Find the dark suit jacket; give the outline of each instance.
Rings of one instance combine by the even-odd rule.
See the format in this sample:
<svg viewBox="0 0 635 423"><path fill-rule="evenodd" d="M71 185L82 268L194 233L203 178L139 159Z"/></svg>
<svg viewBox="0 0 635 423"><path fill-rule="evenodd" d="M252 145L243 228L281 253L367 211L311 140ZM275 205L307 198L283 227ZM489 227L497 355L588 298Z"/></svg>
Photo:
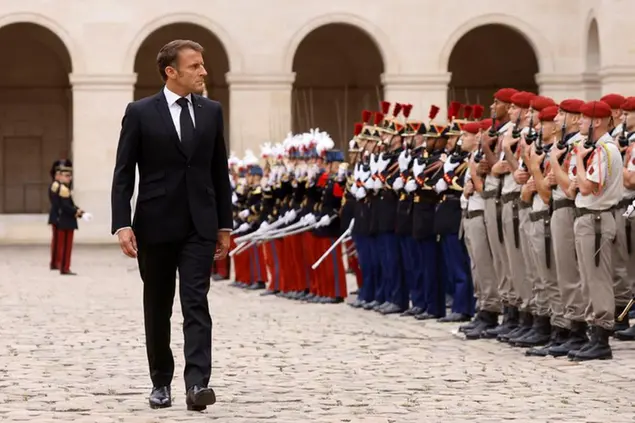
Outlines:
<svg viewBox="0 0 635 423"><path fill-rule="evenodd" d="M77 222L79 208L75 204L72 197L72 193L70 187L62 182L57 188L57 193L56 191L57 198L56 203L58 208L56 225L58 230L78 230L78 220Z"/></svg>
<svg viewBox="0 0 635 423"><path fill-rule="evenodd" d="M195 117L195 140L189 154L184 150L175 128L162 90L158 94L129 104L123 118L117 152L112 189L112 233L123 227L132 226L139 241L150 243L178 241L184 239L193 226L200 236L209 240L216 240L219 227L232 229L231 190L228 173L227 154L224 141L222 108L219 103L197 95L192 94ZM131 226L131 208L130 201L134 191L135 177L135 167L138 163L140 179L134 220Z"/></svg>

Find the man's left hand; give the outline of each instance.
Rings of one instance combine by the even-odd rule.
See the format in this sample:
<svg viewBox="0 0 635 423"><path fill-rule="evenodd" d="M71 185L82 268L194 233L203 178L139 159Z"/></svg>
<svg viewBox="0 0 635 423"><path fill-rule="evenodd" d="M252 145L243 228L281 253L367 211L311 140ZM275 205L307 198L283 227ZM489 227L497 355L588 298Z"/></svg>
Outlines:
<svg viewBox="0 0 635 423"><path fill-rule="evenodd" d="M226 257L229 250L230 240L230 231L219 231L218 236L216 252L214 258L216 260L220 260Z"/></svg>

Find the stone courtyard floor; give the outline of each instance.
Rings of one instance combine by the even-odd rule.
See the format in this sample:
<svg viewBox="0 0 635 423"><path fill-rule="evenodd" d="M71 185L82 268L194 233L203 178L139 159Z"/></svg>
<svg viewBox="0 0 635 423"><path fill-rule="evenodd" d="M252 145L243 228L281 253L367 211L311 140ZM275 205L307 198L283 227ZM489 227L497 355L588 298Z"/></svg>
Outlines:
<svg viewBox="0 0 635 423"><path fill-rule="evenodd" d="M173 343L177 366L173 388L174 406L166 410L149 410L146 399L150 388L145 354L141 301L142 288L135 261L125 258L116 247L77 246L73 258L75 277L64 277L48 270L48 252L46 247L0 246L0 421L55 422L196 422L200 421L301 423L306 422L430 423L471 422L634 422L635 344L613 342L615 360L578 364L562 359L524 358L523 351L492 341L465 341L452 334L455 326L355 310L344 305L305 304L229 287L227 282L213 282L209 297L214 321L214 343L212 383L219 401L204 413L186 412L184 401L181 319L180 306L175 302L173 322Z"/></svg>

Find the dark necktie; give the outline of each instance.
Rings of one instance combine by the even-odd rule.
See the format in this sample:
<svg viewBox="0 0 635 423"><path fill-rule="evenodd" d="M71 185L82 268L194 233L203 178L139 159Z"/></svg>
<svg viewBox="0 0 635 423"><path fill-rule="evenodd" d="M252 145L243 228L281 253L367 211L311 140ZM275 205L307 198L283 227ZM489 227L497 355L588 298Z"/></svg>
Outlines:
<svg viewBox="0 0 635 423"><path fill-rule="evenodd" d="M181 107L180 120L180 125L181 141L187 152L191 147L192 143L194 139L194 125L189 111L188 102L189 104L188 98L183 98L178 99L176 103Z"/></svg>

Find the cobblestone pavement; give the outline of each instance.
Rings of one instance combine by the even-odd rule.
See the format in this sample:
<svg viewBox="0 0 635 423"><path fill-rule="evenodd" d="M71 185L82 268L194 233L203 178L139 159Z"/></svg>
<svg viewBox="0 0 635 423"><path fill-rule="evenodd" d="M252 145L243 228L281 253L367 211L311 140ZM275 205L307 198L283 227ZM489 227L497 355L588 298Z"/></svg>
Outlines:
<svg viewBox="0 0 635 423"><path fill-rule="evenodd" d="M149 391L142 322L141 285L134 261L124 258L115 248L79 246L74 253L74 269L80 276L64 277L48 270L47 251L44 247L0 247L0 421L61 422L186 422L209 421L234 422L383 422L416 422L423 423L524 421L529 422L635 422L632 391L635 372L635 345L615 344L613 361L574 364L562 359L527 359L519 351L492 341L465 341L450 333L457 326L421 322L396 316L386 317L340 305L304 304L232 288L225 282L214 282L210 294L214 323L214 366L212 378L219 402L202 414L185 411L182 375L182 344L180 307L176 303L173 321L174 350L177 357L177 375L173 385L174 405L170 410L149 410L146 398Z"/></svg>

